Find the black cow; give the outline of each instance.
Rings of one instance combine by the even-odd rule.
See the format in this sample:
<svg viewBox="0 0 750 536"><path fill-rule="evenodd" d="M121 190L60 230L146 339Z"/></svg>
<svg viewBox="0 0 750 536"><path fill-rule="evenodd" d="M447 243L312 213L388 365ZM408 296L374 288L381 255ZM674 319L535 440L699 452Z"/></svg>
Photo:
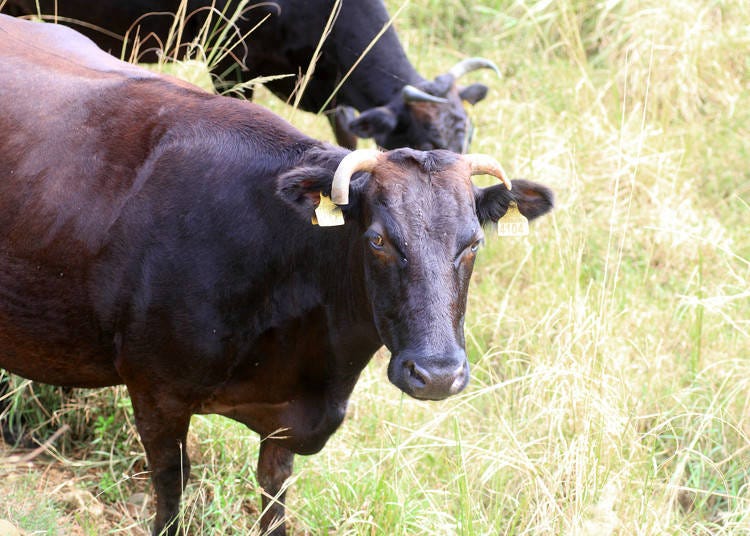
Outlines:
<svg viewBox="0 0 750 536"><path fill-rule="evenodd" d="M328 111L339 144L352 149L356 147L356 137L373 138L382 148L446 149L464 153L470 139L471 126L461 100L474 104L486 96L487 87L478 83L460 89L455 83L459 77L476 68L497 68L487 60L474 58L461 62L448 72L432 81L424 80L409 62L394 29L390 26L335 93L338 84L390 19L382 0L343 0L335 23L321 50L315 69L299 103L301 109L313 112ZM292 100L301 75L306 73L336 0L275 0L271 2L250 1L241 19L236 21L236 32L244 36L255 27L251 34L235 46L212 70L228 84L244 82L260 76L296 75L266 82L268 88L284 101ZM75 27L94 40L103 49L123 58L123 41L114 36L128 36L128 52L137 39L141 39L142 61L156 61L155 49L167 44L174 19L167 14L177 12L184 0L97 1L77 0L8 0L6 12L17 15L37 13L37 3L43 15L60 18L61 22L81 21ZM186 4L188 16L180 35L182 43L190 43L200 34L207 17L213 15L213 22L222 21L217 12L232 15L240 6L240 0L188 0ZM361 115L355 118L351 108L359 110Z"/></svg>
<svg viewBox="0 0 750 536"><path fill-rule="evenodd" d="M344 419L348 398L362 369L382 344L392 352L387 376L394 385L415 398L439 400L462 390L470 379L462 334L467 290L484 223L499 219L513 200L530 219L549 211L553 196L546 187L527 181L508 181L492 158L441 151L349 151L311 139L263 108L244 101L217 96L114 59L72 29L0 16L0 310L0 367L39 382L84 388L126 384L156 491L155 533L175 534L180 495L190 469L184 444L192 413L218 413L242 422L262 436L257 475L264 492L262 526L268 528L284 514L282 484L291 474L293 455L317 453ZM340 203L344 223L330 228L311 224L314 207L328 198ZM479 173L499 175L505 183L486 188L473 187L469 176ZM283 523L272 534L284 534Z"/></svg>

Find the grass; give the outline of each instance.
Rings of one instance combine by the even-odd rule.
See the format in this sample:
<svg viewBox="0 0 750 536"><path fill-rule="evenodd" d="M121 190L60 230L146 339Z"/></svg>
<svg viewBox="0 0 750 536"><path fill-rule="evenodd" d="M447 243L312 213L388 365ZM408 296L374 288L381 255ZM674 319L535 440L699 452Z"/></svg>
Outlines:
<svg viewBox="0 0 750 536"><path fill-rule="evenodd" d="M557 193L557 211L533 226L529 239L489 239L480 256L472 284L466 327L473 378L466 392L442 403L419 403L400 394L385 378L387 356L379 354L365 371L352 398L347 420L319 455L297 458L288 500L291 526L296 534L378 535L737 535L750 533L750 156L750 8L742 1L488 0L483 2L411 0L395 22L409 56L424 76L438 75L463 56L485 55L502 67L503 79L482 71L467 77L490 85L490 95L471 112L477 127L472 151L496 155L510 173L549 184ZM8 498L0 513L32 534L60 521L72 534L143 533L149 517L126 508L128 498L149 490L124 391L74 392L58 412L52 402L34 406L51 419L50 432L67 422L72 428L53 455L24 468L0 464L0 495ZM195 464L184 507L185 522L207 534L248 534L257 529L258 487L253 473L258 441L242 427L219 417L194 417L188 447ZM89 492L105 513L79 516L47 483L50 465L70 472L77 488ZM296 112L293 122L305 132L332 141L325 119ZM292 110L260 90L258 100L286 118ZM34 509L25 509L25 488L42 494ZM393 14L406 2L391 0L388 9Z"/></svg>

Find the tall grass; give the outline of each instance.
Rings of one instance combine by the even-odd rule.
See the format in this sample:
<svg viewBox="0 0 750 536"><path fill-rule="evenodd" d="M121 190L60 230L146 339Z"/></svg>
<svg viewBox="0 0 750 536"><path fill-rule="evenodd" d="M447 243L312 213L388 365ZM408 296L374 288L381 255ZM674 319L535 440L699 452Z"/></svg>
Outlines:
<svg viewBox="0 0 750 536"><path fill-rule="evenodd" d="M496 155L510 172L549 184L557 193L557 211L533 226L529 239L490 238L480 256L472 284L466 327L473 379L465 393L439 404L409 400L386 381L384 352L365 370L352 398L347 420L319 455L298 458L287 502L292 529L298 534L382 535L730 535L750 533L750 111L750 8L742 1L495 0L481 1L392 0L387 3L391 14L408 4L395 22L409 55L426 77L445 71L458 57L484 55L501 65L503 80L481 72L470 75L490 85L490 95L471 112L477 127L473 151ZM219 417L194 417L188 448L195 463L184 510L185 522L195 530L215 534L256 533L258 487L253 474L258 441L242 427ZM142 469L142 455L128 422L127 407L114 423L105 423L111 393L95 402L88 393L75 412L65 412L64 419L95 410L92 432L98 441L82 462L79 443L65 448L60 459L106 508L96 528L135 533L148 525L147 515L122 506L134 493L148 490L145 480L130 478ZM309 114L295 114L295 124L312 135L331 140L326 120ZM68 511L47 487L51 512ZM260 102L284 113L284 105L261 93ZM7 508L2 514L23 525L23 519ZM78 528L84 520L65 521Z"/></svg>

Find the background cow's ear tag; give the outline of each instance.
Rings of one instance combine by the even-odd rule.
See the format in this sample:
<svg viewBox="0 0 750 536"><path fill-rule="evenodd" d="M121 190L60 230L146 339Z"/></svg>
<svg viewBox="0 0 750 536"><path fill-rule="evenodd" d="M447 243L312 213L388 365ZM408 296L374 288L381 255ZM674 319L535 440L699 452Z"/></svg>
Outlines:
<svg viewBox="0 0 750 536"><path fill-rule="evenodd" d="M340 207L333 203L330 198L321 193L319 204L315 211L312 222L322 227L327 226L339 226L345 224L343 213Z"/></svg>
<svg viewBox="0 0 750 536"><path fill-rule="evenodd" d="M522 214L520 212L515 201L511 201L504 216L497 221L498 236L525 236L529 234L529 228L528 219Z"/></svg>

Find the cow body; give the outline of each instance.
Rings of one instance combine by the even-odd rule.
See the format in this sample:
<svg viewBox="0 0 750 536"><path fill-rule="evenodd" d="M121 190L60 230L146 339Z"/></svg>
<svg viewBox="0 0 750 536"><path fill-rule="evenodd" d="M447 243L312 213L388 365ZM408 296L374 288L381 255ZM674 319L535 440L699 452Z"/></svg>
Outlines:
<svg viewBox="0 0 750 536"><path fill-rule="evenodd" d="M25 297L21 305L11 298L2 304L0 340L6 353L18 341L29 341L3 363L8 370L41 382L82 387L122 384L120 368L128 366L129 346L159 340L164 351L192 363L188 385L178 387L190 399L203 401L197 409L218 407L265 434L289 427L277 406L291 399L298 377L314 377L324 371L306 370L294 355L313 346L311 337L327 338L320 320L326 316L313 274L336 271L336 267L311 266L312 252L302 236L291 237L272 223L288 219L288 207L274 201L277 175L308 150L323 147L260 108L175 87L156 76L98 53L96 63L86 53L53 55L47 67L29 66L26 51L33 35L3 35L1 53L4 73L19 73L3 83L0 101L15 103L0 121L5 132L13 132L2 144L4 175L0 221L4 232L3 288L9 297ZM324 393L310 393L310 400L297 399L320 422L330 420ZM289 356L283 363L270 362L244 370L235 358L272 353ZM215 386L222 384L225 391L242 390L244 408L237 409L214 392ZM283 380L276 393L249 401L246 394L260 391L273 375ZM380 345L373 330L357 362L359 369ZM174 363L161 370L149 364L155 382L166 383L175 376ZM44 99L18 100L28 88L53 88ZM26 25L40 33L78 34L52 25ZM227 373L238 366L239 388L227 380ZM50 356L45 367L30 361L27 355ZM262 256L246 254L263 243ZM80 61L96 64L96 69L81 66ZM309 222L299 222L302 231L308 231ZM290 309L296 317L285 326ZM241 137L250 133L251 146ZM351 390L358 368L348 383ZM245 303L232 302L242 294ZM199 383L208 384L203 395Z"/></svg>
<svg viewBox="0 0 750 536"><path fill-rule="evenodd" d="M350 148L356 147L356 136L373 138L384 148L448 149L461 153L469 143L469 124L461 99L473 104L485 97L488 88L479 84L457 89L453 76L443 75L432 82L421 77L409 61L393 28L389 27L377 40L369 51L359 60L382 29L388 25L390 18L381 0L345 0L322 47L314 69L298 104L301 109L315 113L327 111L339 143ZM220 89L261 77L286 76L264 82L273 93L286 102L294 101L301 77L307 71L335 4L334 0L279 0L274 2L249 2L233 31L229 31L231 52L213 67L213 74L221 80ZM181 0L145 0L122 2L107 0L93 3L82 0L8 0L5 10L14 15L40 14L73 26L91 38L103 49L119 57L129 57L136 41L139 61L157 61L157 54L175 33L173 16L180 8ZM200 35L206 19L210 17L214 25L221 25L220 12L229 18L242 6L239 0L191 0L186 3L187 18L179 34L183 49ZM405 103L401 93L405 86L415 87L446 101ZM352 108L364 113L358 119L344 112ZM252 90L245 86L244 95L251 96Z"/></svg>
<svg viewBox="0 0 750 536"><path fill-rule="evenodd" d="M282 484L291 472L293 454L317 453L343 420L348 399L362 369L381 344L392 350L389 379L416 398L439 399L461 390L469 379L463 339L463 315L476 245L481 239L481 223L499 218L513 199L530 218L551 208L551 192L529 181L514 181L513 194L501 185L481 190L470 185L470 168L462 156L446 152L395 151L376 156L377 165L354 175L345 225L329 228L312 227L309 219L321 193L331 191L332 176L348 152L309 138L263 108L243 101L211 95L183 83L115 60L71 29L0 16L0 161L0 367L30 379L57 385L91 387L125 384L131 397L139 434L146 450L157 497L155 532L175 533L181 486L190 471L184 445L191 414L218 413L242 422L262 436L257 479L274 502L265 499L264 528L283 515Z"/></svg>

